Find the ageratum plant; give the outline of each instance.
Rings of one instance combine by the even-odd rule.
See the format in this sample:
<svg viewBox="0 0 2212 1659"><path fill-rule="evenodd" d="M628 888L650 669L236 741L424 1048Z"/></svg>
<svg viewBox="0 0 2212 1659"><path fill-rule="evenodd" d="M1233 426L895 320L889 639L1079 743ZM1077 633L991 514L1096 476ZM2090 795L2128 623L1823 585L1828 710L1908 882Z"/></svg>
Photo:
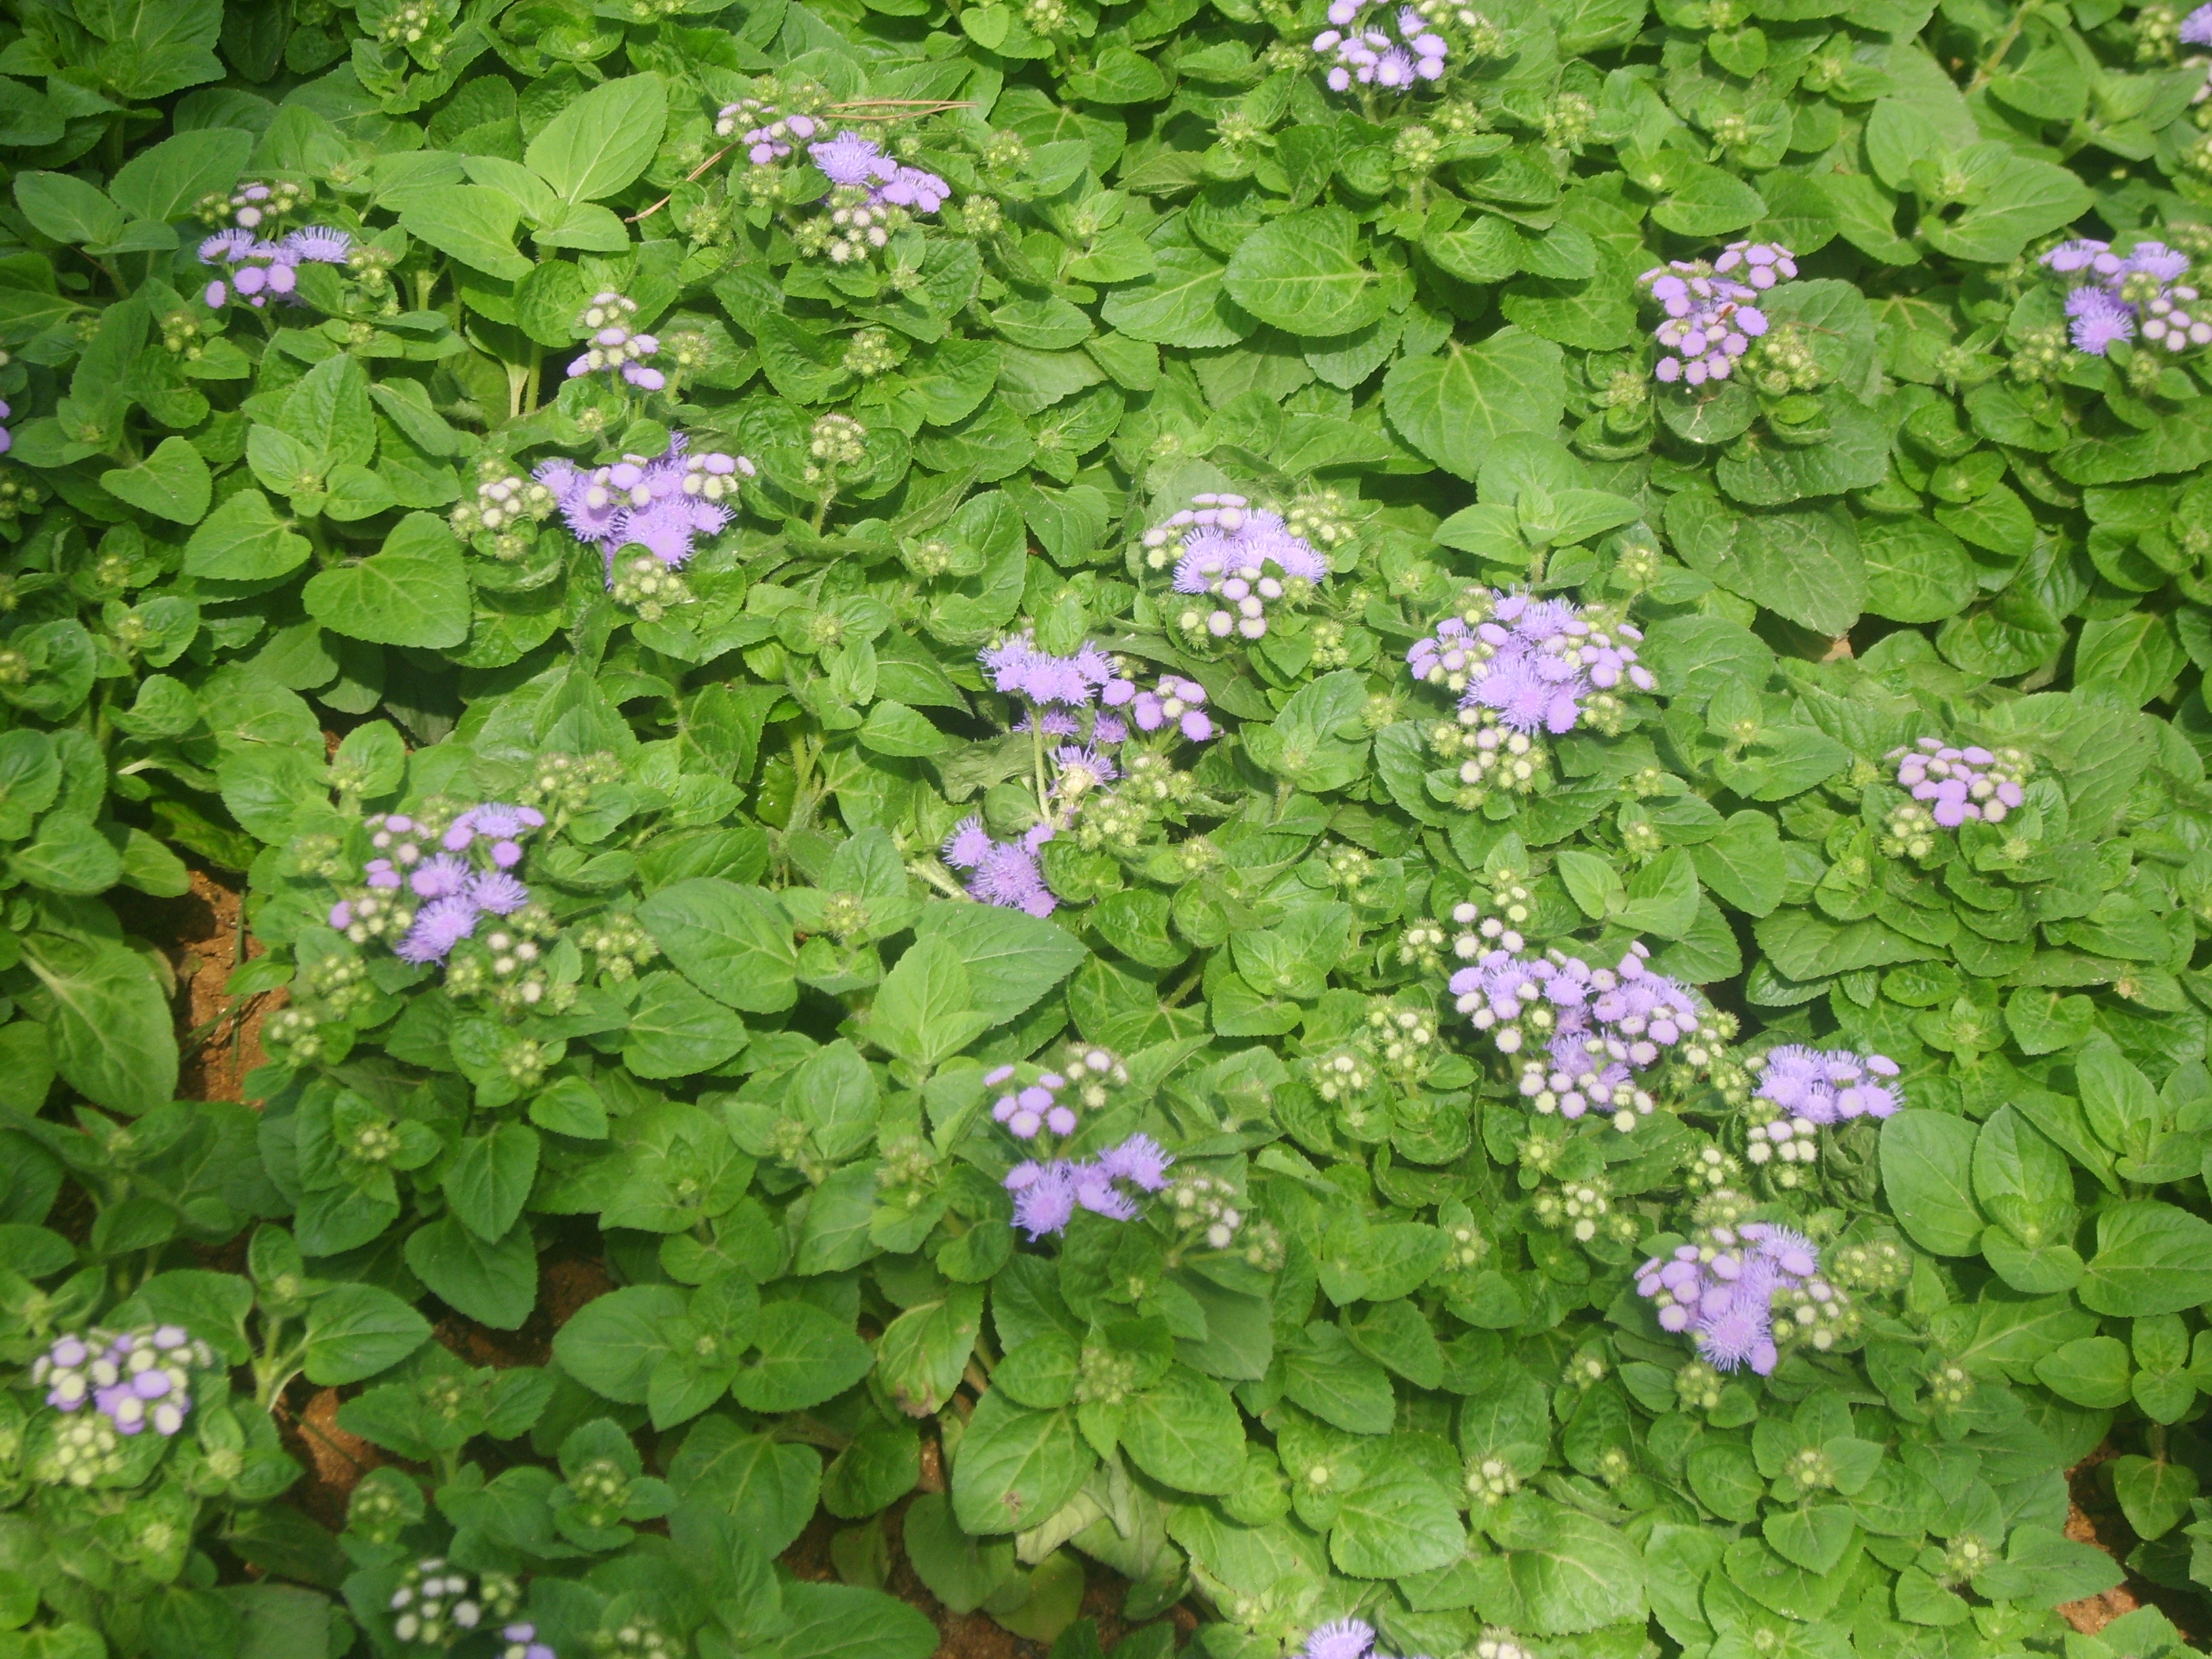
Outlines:
<svg viewBox="0 0 2212 1659"><path fill-rule="evenodd" d="M1790 1654L2159 1659L2209 1627L2211 989L2212 7L2036 0L40 0L0 33L0 1658L920 1659L989 1620L1065 1659L1097 1659L1102 1612L1136 1659L1589 1659ZM229 958L212 964L188 896L240 913Z"/></svg>

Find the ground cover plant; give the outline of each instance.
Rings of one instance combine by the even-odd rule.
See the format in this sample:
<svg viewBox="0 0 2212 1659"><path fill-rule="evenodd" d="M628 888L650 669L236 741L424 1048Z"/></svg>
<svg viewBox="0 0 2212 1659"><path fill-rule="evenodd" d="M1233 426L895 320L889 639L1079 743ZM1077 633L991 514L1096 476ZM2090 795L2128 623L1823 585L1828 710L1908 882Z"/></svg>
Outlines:
<svg viewBox="0 0 2212 1659"><path fill-rule="evenodd" d="M2107 0L17 0L0 29L0 1659L334 1659L342 1654L924 1659L945 1616L981 1613L1062 1659L1095 1656L1099 1583L1133 1658L1471 1659L2162 1654L2204 1632L2212 1575L2212 1089L2202 937L2212 930L2212 9ZM244 894L225 1009L185 1018L163 906L199 882ZM184 1099L222 1044L258 1054L237 1099ZM356 1449L343 1486L303 1478L331 1443Z"/></svg>

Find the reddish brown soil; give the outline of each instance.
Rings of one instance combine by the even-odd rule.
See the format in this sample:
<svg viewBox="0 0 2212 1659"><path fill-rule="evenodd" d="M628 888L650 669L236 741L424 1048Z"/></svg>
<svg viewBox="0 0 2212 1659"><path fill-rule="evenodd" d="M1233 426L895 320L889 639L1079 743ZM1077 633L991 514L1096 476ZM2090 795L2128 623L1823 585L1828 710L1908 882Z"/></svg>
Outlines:
<svg viewBox="0 0 2212 1659"><path fill-rule="evenodd" d="M2120 1453L2109 1439L2069 1473L2069 1512L2064 1533L2069 1539L2091 1544L2124 1562L2138 1541L2098 1468ZM2159 1607L2190 1642L2200 1643L2207 1630L2203 1607L2198 1597L2152 1583L2131 1573L2123 1583L2102 1594L2060 1605L2057 1611L2075 1630L2093 1636L2114 1620L2148 1604Z"/></svg>
<svg viewBox="0 0 2212 1659"><path fill-rule="evenodd" d="M126 930L152 944L166 958L175 977L174 1015L177 1037L183 1059L178 1087L180 1098L234 1101L243 1099L243 1079L266 1059L258 1039L262 1020L287 1000L283 991L234 1000L224 992L229 974L242 961L262 953L258 941L240 938L241 895L225 878L195 867L187 895L162 899L118 889L109 895Z"/></svg>

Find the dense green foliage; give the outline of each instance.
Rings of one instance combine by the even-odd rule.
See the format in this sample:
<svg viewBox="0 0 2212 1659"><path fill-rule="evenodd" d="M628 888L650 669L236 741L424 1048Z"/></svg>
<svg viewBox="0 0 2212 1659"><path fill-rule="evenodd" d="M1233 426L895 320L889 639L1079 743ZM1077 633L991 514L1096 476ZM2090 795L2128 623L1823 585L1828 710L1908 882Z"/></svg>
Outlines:
<svg viewBox="0 0 2212 1659"><path fill-rule="evenodd" d="M1212 1659L1274 1659L1345 1616L1434 1659L2158 1655L2179 1638L2152 1608L2080 1637L2052 1609L2133 1577L2195 1607L2211 1579L2211 983L2212 349L2186 330L2212 252L2212 120L2200 26L2166 0L1505 0L1358 15L1443 73L1331 91L1322 8L1266 0L15 0L0 34L0 393L10 406L0 522L0 1659L334 1659L341 1653L924 1659L933 1629L884 1591L890 1533L939 1601L1086 1656L1079 1554L1123 1575L1132 1621L1194 1597ZM1515 941L1694 986L1695 1034L1583 1117L1447 981ZM1528 593L1565 600L1650 671L1511 729L1406 663ZM183 1102L160 915L192 864L242 881L253 947L228 981L268 1047L241 1103ZM1802 1231L1826 1274L1776 1290L1780 1351L1725 1371L1668 1328L1639 1261L1751 1219ZM1789 250L1723 378L1654 379L1652 276L1747 241ZM1278 510L1316 568L1257 599L1173 591L1195 495ZM1076 1089L1069 1159L1164 1147L1167 1176L1099 1176L1060 1229L994 1101ZM289 1431L318 1389L381 1456L336 1535L295 1506ZM1791 1120L1763 1056L1789 1043L1894 1059L1904 1109ZM1987 751L2017 805L1960 823L1907 798L1895 755L1926 739ZM90 1330L167 1365L182 1431L69 1395ZM674 543L585 534L592 470L662 459ZM1006 647L1103 665L1071 696L1031 703L980 657ZM2106 1446L2081 1488L2118 1506L2101 1552L2067 1536L2069 1469ZM836 1585L775 1565L820 1509L836 1519ZM469 907L435 950L422 942L441 839ZM553 1261L612 1280L552 1332Z"/></svg>

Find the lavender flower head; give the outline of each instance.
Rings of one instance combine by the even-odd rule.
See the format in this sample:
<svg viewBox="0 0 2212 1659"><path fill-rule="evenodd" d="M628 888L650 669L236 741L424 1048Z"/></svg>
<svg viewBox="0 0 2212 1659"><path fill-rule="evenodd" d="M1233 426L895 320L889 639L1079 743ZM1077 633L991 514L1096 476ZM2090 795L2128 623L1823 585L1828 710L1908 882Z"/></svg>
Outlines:
<svg viewBox="0 0 2212 1659"><path fill-rule="evenodd" d="M654 336L633 331L629 325L638 310L635 301L619 293L607 289L594 295L578 317L577 326L586 332L586 349L568 365L566 374L572 379L604 371L634 386L651 392L665 387L666 376L645 361L659 354L659 343Z"/></svg>
<svg viewBox="0 0 2212 1659"><path fill-rule="evenodd" d="M2200 288L2186 281L2192 264L2189 254L2155 240L2136 242L2124 256L2114 252L2107 242L2093 239L2076 239L2057 245L2041 256L2040 264L2054 273L2075 281L2063 301L2074 349L2089 356L2106 356L2112 345L2137 337L2172 353L2212 343L2212 307L2205 307ZM2191 18L2212 13L2209 5Z"/></svg>
<svg viewBox="0 0 2212 1659"><path fill-rule="evenodd" d="M1783 1115L1818 1127L1860 1117L1887 1118L1905 1104L1902 1091L1894 1082L1900 1071L1894 1060L1881 1054L1863 1054L1844 1049L1821 1051L1801 1045L1783 1045L1771 1050L1759 1063L1761 1080L1753 1097L1778 1108Z"/></svg>
<svg viewBox="0 0 2212 1659"><path fill-rule="evenodd" d="M204 239L197 251L199 262L204 265L222 267L224 275L208 283L202 296L210 309L222 308L233 295L255 308L264 307L272 297L289 301L298 286L296 267L303 256L284 244L260 240L249 230L234 228Z"/></svg>
<svg viewBox="0 0 2212 1659"><path fill-rule="evenodd" d="M362 944L376 936L391 939L400 959L420 965L445 961L462 941L472 936L482 915L510 915L529 903L528 888L511 872L524 857L524 841L547 823L544 813L532 806L489 801L468 808L440 826L405 813L374 814L364 823L374 856L367 861L362 888L347 893L329 910L329 925Z"/></svg>
<svg viewBox="0 0 2212 1659"><path fill-rule="evenodd" d="M215 1369L216 1358L205 1342L193 1339L183 1326L147 1325L123 1333L99 1330L58 1338L33 1365L31 1381L47 1389L47 1404L64 1413L75 1413L89 1401L121 1434L133 1437L149 1426L166 1438L179 1432L192 1407L191 1387L194 1372Z"/></svg>
<svg viewBox="0 0 2212 1659"><path fill-rule="evenodd" d="M1996 752L1978 745L1954 748L1934 738L1923 738L1912 747L1893 750L1887 758L1897 763L1896 785L1927 805L1937 826L1954 829L1970 819L1999 823L2025 802L2023 783L2033 765L2026 753L2011 748Z"/></svg>
<svg viewBox="0 0 2212 1659"><path fill-rule="evenodd" d="M1001 842L990 836L978 818L971 817L958 824L940 849L946 865L968 872L967 890L978 902L1024 911L1040 919L1051 915L1059 902L1045 880L1036 851L1054 833L1051 825L1039 823L1016 841Z"/></svg>
<svg viewBox="0 0 2212 1659"><path fill-rule="evenodd" d="M749 97L722 106L717 115L714 130L717 137L727 139L742 132L739 142L746 146L748 159L753 166L769 166L793 155L794 143L810 143L823 130L821 122L804 113L783 114L775 104Z"/></svg>
<svg viewBox="0 0 2212 1659"><path fill-rule="evenodd" d="M2178 40L2181 44L2212 46L2212 3L2197 7L2179 24Z"/></svg>
<svg viewBox="0 0 2212 1659"><path fill-rule="evenodd" d="M1637 1291L1656 1306L1658 1324L1668 1332L1692 1334L1702 1358L1723 1372L1748 1368L1764 1376L1778 1364L1781 1342L1803 1337L1822 1349L1832 1345L1849 1315L1849 1300L1820 1276L1819 1251L1804 1236L1774 1224L1747 1220L1735 1225L1720 1222L1694 1230L1691 1242L1644 1263L1637 1271ZM1788 1328L1778 1341L1775 1317L1778 1306L1788 1314ZM1740 1205L1732 1194L1718 1198Z"/></svg>
<svg viewBox="0 0 2212 1659"><path fill-rule="evenodd" d="M2136 331L2134 309L2103 289L2086 286L2071 291L2064 301L2070 339L2076 350L2095 356L2106 356L2112 345L2132 339Z"/></svg>
<svg viewBox="0 0 2212 1659"><path fill-rule="evenodd" d="M598 546L606 561L611 587L616 557L626 545L641 545L669 568L678 568L692 557L698 538L720 533L733 520L732 507L741 482L757 476L757 467L748 458L718 451L691 454L687 434L675 433L665 453L655 459L629 453L612 465L586 471L561 458L540 464L532 476L554 492L557 509L577 540Z"/></svg>
<svg viewBox="0 0 2212 1659"><path fill-rule="evenodd" d="M504 1644L499 1651L499 1659L557 1659L556 1650L549 1644L538 1640L536 1626L528 1622L519 1622L503 1626L500 1633Z"/></svg>
<svg viewBox="0 0 2212 1659"><path fill-rule="evenodd" d="M1768 319L1754 302L1777 283L1796 276L1795 257L1780 244L1731 243L1712 263L1677 261L1644 272L1637 280L1667 314L1654 333L1663 351L1652 371L1659 381L1697 386L1730 376L1735 361L1747 350L1751 341L1767 332Z"/></svg>
<svg viewBox="0 0 2212 1659"><path fill-rule="evenodd" d="M1121 673L1114 659L1094 643L1087 641L1073 654L1061 657L1038 649L1031 630L1024 629L977 653L994 689L1006 695L1018 696L1038 707L1088 708L1103 692L1110 704L1127 701L1136 688Z"/></svg>
<svg viewBox="0 0 2212 1659"><path fill-rule="evenodd" d="M1694 1064L1705 1063L1711 1051L1694 1041L1705 1024L1705 1013L1696 996L1677 981L1648 969L1648 947L1635 942L1613 968L1598 968L1556 949L1541 956L1522 956L1519 933L1498 928L1494 945L1478 931L1461 935L1455 951L1474 962L1454 973L1448 983L1456 1010L1491 1036L1500 1054L1523 1055L1519 1090L1537 1113L1576 1121L1593 1112L1609 1118L1616 1130L1626 1133L1656 1109L1656 1100L1639 1078L1679 1049ZM1463 926L1474 921L1474 906L1454 916Z"/></svg>
<svg viewBox="0 0 2212 1659"><path fill-rule="evenodd" d="M1389 1659L1376 1647L1376 1633L1372 1626L1362 1620L1349 1617L1317 1626L1309 1632L1299 1659Z"/></svg>
<svg viewBox="0 0 2212 1659"><path fill-rule="evenodd" d="M1449 45L1413 6L1381 6L1379 22L1370 22L1369 15L1377 9L1370 0L1334 0L1328 12L1330 27L1314 37L1312 51L1330 63L1324 77L1332 91L1345 92L1355 84L1401 92L1422 82L1434 82L1443 77Z"/></svg>
<svg viewBox="0 0 2212 1659"><path fill-rule="evenodd" d="M877 142L849 131L840 131L833 139L809 145L808 156L834 186L866 189L868 205L892 205L921 214L935 214L951 194L945 180L924 170L904 165L884 153Z"/></svg>
<svg viewBox="0 0 2212 1659"><path fill-rule="evenodd" d="M1166 729L1178 732L1190 742L1208 742L1215 734L1215 727L1205 708L1206 692L1196 681L1170 673L1162 677L1154 689L1139 691L1133 682L1123 678L1108 683L1101 699L1110 707L1127 707L1130 717L1140 731L1150 733Z"/></svg>
<svg viewBox="0 0 2212 1659"><path fill-rule="evenodd" d="M1147 1136L1134 1135L1089 1163L1062 1158L1024 1161L1008 1172L1003 1185L1014 1194L1014 1222L1033 1240L1063 1231L1079 1206L1115 1220L1133 1220L1139 1211L1131 1188L1146 1193L1160 1191L1167 1184L1165 1171L1174 1160Z"/></svg>
<svg viewBox="0 0 2212 1659"><path fill-rule="evenodd" d="M1267 612L1277 604L1303 602L1329 575L1328 562L1309 541L1289 530L1281 514L1253 507L1247 497L1226 492L1194 495L1191 507L1179 511L1146 532L1142 539L1146 566L1158 571L1173 565L1173 591L1188 596L1214 598L1216 605L1191 605L1182 611L1176 625L1194 641L1238 637L1255 641L1267 634Z"/></svg>

